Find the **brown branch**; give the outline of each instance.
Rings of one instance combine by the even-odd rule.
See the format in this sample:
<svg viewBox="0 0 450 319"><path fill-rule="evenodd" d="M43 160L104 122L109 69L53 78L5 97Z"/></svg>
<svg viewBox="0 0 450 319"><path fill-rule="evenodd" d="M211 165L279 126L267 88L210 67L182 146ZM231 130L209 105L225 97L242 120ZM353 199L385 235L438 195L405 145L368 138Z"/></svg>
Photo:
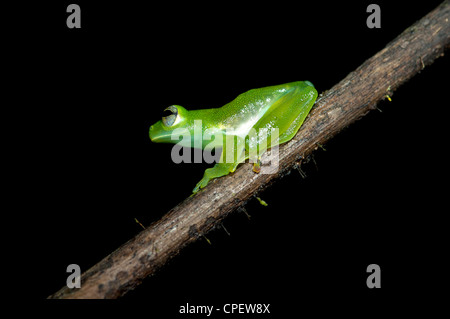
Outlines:
<svg viewBox="0 0 450 319"><path fill-rule="evenodd" d="M274 174L255 174L248 163L242 165L234 174L214 180L207 188L196 195L187 199L171 210L161 219L150 226L83 274L81 280L81 288L75 289L63 288L48 298L117 298L138 285L143 279L152 274L178 253L181 249L218 225L222 219L245 203L249 198L295 166L304 158L344 128L376 107L377 102L389 95L398 87L440 56L450 44L450 3L446 1L406 30L373 57L369 59L335 86L320 97L310 115L294 139L279 148L279 171Z"/></svg>

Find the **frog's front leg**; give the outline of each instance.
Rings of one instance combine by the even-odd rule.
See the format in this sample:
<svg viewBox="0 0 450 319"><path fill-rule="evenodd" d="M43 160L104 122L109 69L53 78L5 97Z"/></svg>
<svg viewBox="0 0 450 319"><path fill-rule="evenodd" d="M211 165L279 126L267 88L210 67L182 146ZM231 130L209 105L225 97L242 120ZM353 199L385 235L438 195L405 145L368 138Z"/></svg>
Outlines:
<svg viewBox="0 0 450 319"><path fill-rule="evenodd" d="M234 136L230 136L225 139L225 144L222 152L220 158L219 163L216 163L214 167L206 169L203 177L201 181L197 183L196 187L193 190L194 195L202 188L206 187L210 180L219 177L227 175L232 172L234 172L239 164L245 160L245 146L244 142L241 138Z"/></svg>
<svg viewBox="0 0 450 319"><path fill-rule="evenodd" d="M226 163L217 163L214 167L206 169L204 173L204 175L200 182L198 182L196 186L193 190L193 193L197 193L200 189L206 187L206 186L209 182L211 180L215 178L227 175L231 172L234 172L236 168L239 163L235 164L234 163L230 164Z"/></svg>

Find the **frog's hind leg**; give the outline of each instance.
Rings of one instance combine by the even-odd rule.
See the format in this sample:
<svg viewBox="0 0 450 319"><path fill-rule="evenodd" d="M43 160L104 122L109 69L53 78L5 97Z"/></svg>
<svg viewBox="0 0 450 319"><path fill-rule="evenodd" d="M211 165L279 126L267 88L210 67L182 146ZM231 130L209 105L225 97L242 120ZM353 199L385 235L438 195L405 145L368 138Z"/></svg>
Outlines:
<svg viewBox="0 0 450 319"><path fill-rule="evenodd" d="M296 134L302 125L314 104L318 92L315 92L306 103L302 101L295 96L296 95L292 96L292 102L291 115L294 120L288 125L287 129L283 130L280 128L279 140L278 144L282 144L292 139Z"/></svg>
<svg viewBox="0 0 450 319"><path fill-rule="evenodd" d="M294 136L302 124L314 104L315 100L317 96L317 92L309 82L305 81L306 82L296 82L288 84L285 89L285 93L276 100L272 104L261 119L254 126L255 130L268 129L275 127L279 129L280 144L281 143L285 142Z"/></svg>
<svg viewBox="0 0 450 319"><path fill-rule="evenodd" d="M273 103L264 115L255 125L246 141L246 148L249 152L250 161L254 163L253 170L258 173L260 170L260 157L270 148L286 142L293 138L303 123L313 105L318 92L310 88L311 84L304 82L295 82L286 87L286 93Z"/></svg>
<svg viewBox="0 0 450 319"><path fill-rule="evenodd" d="M307 115L308 114L305 115L302 111L295 119L290 125L287 130L280 134L279 139L279 143L277 144L282 144L292 139L296 134L300 128L304 121Z"/></svg>

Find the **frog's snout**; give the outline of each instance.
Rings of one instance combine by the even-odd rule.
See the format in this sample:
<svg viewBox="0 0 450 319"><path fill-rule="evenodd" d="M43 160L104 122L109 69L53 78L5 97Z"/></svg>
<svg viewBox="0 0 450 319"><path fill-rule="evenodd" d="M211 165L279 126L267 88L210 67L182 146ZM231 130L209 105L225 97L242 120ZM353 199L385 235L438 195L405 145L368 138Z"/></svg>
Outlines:
<svg viewBox="0 0 450 319"><path fill-rule="evenodd" d="M154 138L155 138L154 134L152 134L154 129L154 127L152 124L149 129L149 136L152 142L154 142Z"/></svg>
<svg viewBox="0 0 450 319"><path fill-rule="evenodd" d="M149 136L152 142L161 143L165 143L170 142L170 136L171 138L170 132L166 132L162 129L161 125L161 121L158 121L158 122L150 126L149 131Z"/></svg>

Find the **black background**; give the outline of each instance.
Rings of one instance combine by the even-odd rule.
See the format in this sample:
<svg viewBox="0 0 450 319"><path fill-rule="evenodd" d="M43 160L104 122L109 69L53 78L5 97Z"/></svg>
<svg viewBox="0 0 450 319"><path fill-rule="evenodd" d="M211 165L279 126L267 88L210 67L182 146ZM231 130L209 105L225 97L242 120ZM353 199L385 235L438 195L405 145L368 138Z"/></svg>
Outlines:
<svg viewBox="0 0 450 319"><path fill-rule="evenodd" d="M25 194L18 208L21 225L25 224L33 230L30 250L33 254L34 286L26 293L34 299L43 299L65 285L67 265L74 263L86 270L142 230L133 218L148 226L188 196L209 164L174 164L170 157L171 145L153 144L148 137L148 127L160 119L163 109L172 104L182 105L188 109L219 107L248 89L300 80L310 80L319 92L329 89L413 23L437 6L440 1L425 1L419 6L407 1L376 1L381 7L381 29L369 29L366 25L368 1L348 2L262 2L246 5L228 2L166 2L161 4L121 2L75 1L81 8L82 29L67 29L66 24L68 1L56 1L23 9L24 16L33 15L25 42L23 84L27 89L23 100L33 100L21 112L32 124L22 126L29 139L24 146L26 167L20 190ZM316 313L342 311L364 315L394 305L401 311L422 305L425 297L439 287L449 265L442 260L448 252L445 223L447 186L447 123L448 57L443 57L417 75L392 95L392 102L382 101L379 108L346 129L314 154L314 160L302 167L308 178L302 179L296 170L259 195L270 205L264 208L254 199L245 206L252 219L237 212L223 222L231 236L220 230L206 234L212 245L202 239L185 249L154 276L123 298L122 302L133 301L130 312L142 310L148 318L161 314L173 317L185 303L222 306L226 303L270 303L271 316L279 318L312 310ZM381 289L367 289L367 266L373 262L381 267ZM45 305L55 306L56 302L46 301Z"/></svg>

